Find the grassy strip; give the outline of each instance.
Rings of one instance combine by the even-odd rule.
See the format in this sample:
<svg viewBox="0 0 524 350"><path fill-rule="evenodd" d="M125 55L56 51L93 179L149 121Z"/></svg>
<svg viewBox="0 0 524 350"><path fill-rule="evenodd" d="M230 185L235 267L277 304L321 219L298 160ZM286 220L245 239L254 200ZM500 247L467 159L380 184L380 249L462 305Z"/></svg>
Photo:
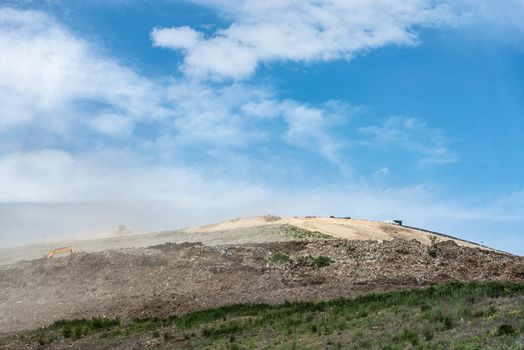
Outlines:
<svg viewBox="0 0 524 350"><path fill-rule="evenodd" d="M155 338L159 338L162 330L165 342L169 342L172 333L183 334L185 340L197 347L214 345L219 348L229 348L233 342L236 348L259 346L290 348L336 348L338 343L358 348L402 349L407 348L448 348L463 349L486 348L517 348L519 336L524 337L524 317L522 313L524 296L524 285L490 282L486 283L451 283L439 286L381 293L371 293L354 298L344 298L322 302L287 302L279 305L257 304L239 304L194 312L181 316L141 319L122 325L119 320L98 319L63 321L56 322L49 328L59 332L65 337L80 337L96 332L103 332L104 337L128 336L134 334L148 332ZM504 300L499 307L497 299ZM508 300L514 300L516 304L508 303Z"/></svg>

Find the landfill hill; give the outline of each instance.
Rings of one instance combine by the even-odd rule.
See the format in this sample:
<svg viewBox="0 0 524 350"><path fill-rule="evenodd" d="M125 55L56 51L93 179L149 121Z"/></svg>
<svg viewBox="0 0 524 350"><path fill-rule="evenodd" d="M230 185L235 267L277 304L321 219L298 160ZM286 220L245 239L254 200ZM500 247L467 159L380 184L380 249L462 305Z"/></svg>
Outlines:
<svg viewBox="0 0 524 350"><path fill-rule="evenodd" d="M47 326L56 321L97 317L104 319L118 319L124 323L137 319L170 317L227 305L259 303L275 304L293 301L322 301L354 297L368 292L387 291L438 285L450 282L477 282L524 283L524 258L497 251L472 243L411 228L386 223L342 218L281 218L274 215L226 221L216 224L182 230L90 240L5 249L0 271L0 332L9 339L15 334ZM60 245L73 245L76 250L75 254L45 258L47 251Z"/></svg>

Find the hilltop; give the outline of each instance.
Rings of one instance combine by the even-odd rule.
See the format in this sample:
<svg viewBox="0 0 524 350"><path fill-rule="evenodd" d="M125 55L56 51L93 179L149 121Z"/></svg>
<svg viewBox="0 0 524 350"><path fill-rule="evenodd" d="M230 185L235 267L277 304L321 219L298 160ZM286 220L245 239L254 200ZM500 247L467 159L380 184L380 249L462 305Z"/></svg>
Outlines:
<svg viewBox="0 0 524 350"><path fill-rule="evenodd" d="M318 232L334 238L352 240L390 240L394 239L415 240L425 245L431 245L431 234L438 235L442 234L412 227L384 222L356 219L347 217L343 218L332 217L282 217L271 215L261 216L235 219L214 224L196 227L184 230L187 233L214 233L226 231L259 227L263 227L271 225L288 225L312 232ZM451 240L461 246L477 248L488 248L478 244L462 240L456 237L446 236L446 240Z"/></svg>

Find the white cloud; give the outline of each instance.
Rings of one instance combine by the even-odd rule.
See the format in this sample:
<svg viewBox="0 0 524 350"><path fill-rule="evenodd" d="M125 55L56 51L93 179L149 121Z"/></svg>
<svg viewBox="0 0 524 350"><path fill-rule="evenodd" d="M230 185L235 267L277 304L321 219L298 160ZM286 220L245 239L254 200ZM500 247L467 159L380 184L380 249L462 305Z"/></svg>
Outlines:
<svg viewBox="0 0 524 350"><path fill-rule="evenodd" d="M264 101L271 98L271 92L256 86L236 84L219 87L211 87L203 84L191 82L183 82L169 86L166 97L172 107L172 119L171 125L177 133L177 142L187 145L196 143L220 147L229 146L244 146L266 138L265 131L255 127L255 120L247 116L242 110L242 106L249 103Z"/></svg>
<svg viewBox="0 0 524 350"><path fill-rule="evenodd" d="M325 106L314 108L296 101L280 101L270 89L254 85L236 84L213 86L188 80L151 81L99 52L95 46L73 35L50 17L40 12L0 8L0 108L0 131L6 138L13 129L34 128L42 135L57 133L67 142L89 144L93 142L92 135L81 135L89 129L112 138L127 139L129 145L141 147L145 144L163 143L175 147L195 145L205 145L212 148L237 147L276 139L320 153L333 160L338 149L325 127L333 113ZM199 34L187 27L168 32L169 38L163 37L164 32L154 32L153 37L167 45L189 48L200 39ZM143 139L133 134L141 120L149 123L147 127L154 131ZM282 123L285 128L278 134L267 128L267 123ZM52 143L52 147L67 147L67 144ZM45 143L40 147L49 147Z"/></svg>
<svg viewBox="0 0 524 350"><path fill-rule="evenodd" d="M281 101L269 98L265 98L258 101L250 101L242 106L241 110L249 116L265 119L271 119L276 117L280 117L284 119L288 127L284 134L284 139L289 143L304 148L321 155L330 161L341 166L342 162L341 157L347 142L335 129L342 127L348 127L354 115L359 112L360 107L353 107L337 101L329 101L318 106L314 106L298 102L290 99Z"/></svg>
<svg viewBox="0 0 524 350"><path fill-rule="evenodd" d="M90 147L95 141L97 147L103 146L103 141L84 135L86 128L109 137L127 141L127 146L151 150L161 146L163 153L177 153L181 147L205 146L208 152L215 152L226 147L244 148L250 145L283 142L321 155L341 168L345 166L343 158L351 137L350 129L342 136L341 130L349 128L351 116L359 109L331 101L314 106L292 100L281 100L270 88L246 84L211 85L187 79L158 82L149 80L96 50L95 46L73 35L51 18L39 12L1 8L0 13L0 47L3 54L0 59L0 101L0 130L8 137L10 128L33 127L45 140L46 133L59 133L63 143L41 143L39 147L66 148L72 143ZM164 44L188 49L207 41L189 27L183 27L170 32L154 31L153 37ZM425 156L427 162L443 162L449 154L447 148L433 148L424 152L433 152L433 157ZM143 130L141 122L145 122L147 131L143 137L133 131ZM301 13L311 11L317 16L310 3ZM247 8L256 5L246 1ZM237 69L239 65L233 64L232 69ZM334 11L331 5L326 11ZM437 145L445 145L437 140Z"/></svg>
<svg viewBox="0 0 524 350"><path fill-rule="evenodd" d="M498 39L522 42L524 31L524 2L520 0L488 1L462 0L454 5L461 11L467 14L463 19L464 24L473 26L477 30L489 35L495 35Z"/></svg>
<svg viewBox="0 0 524 350"><path fill-rule="evenodd" d="M359 129L360 133L366 137L360 141L364 146L382 149L391 152L406 151L417 155L421 164L443 164L455 162L457 159L455 154L449 147L450 141L446 138L441 130L437 128L431 128L424 122L416 118L396 117L391 117L385 121L382 125L378 125L363 127Z"/></svg>
<svg viewBox="0 0 524 350"><path fill-rule="evenodd" d="M303 169L291 169L294 159L271 165L271 157L277 146L296 147L319 154L338 166L344 162L348 146L359 131L351 128L352 116L358 109L331 102L315 105L280 99L270 88L246 84L208 84L188 79L159 82L151 81L97 50L96 46L72 34L51 18L38 12L1 8L0 13L0 128L2 139L19 137L35 138L26 130L33 130L41 140L36 146L23 141L0 151L0 202L88 202L135 203L138 209L116 214L107 219L111 229L125 217L132 220L137 212L152 214L151 208L170 208L164 211L165 228L201 223L204 217L211 221L222 218L271 212L286 215L336 214L375 218L406 217L424 224L423 218L473 220L505 213L511 218L517 218L521 196L505 197L491 207L476 207L446 202L422 186L388 190L373 188L340 187L290 189L276 183ZM387 2L380 1L367 4L334 2L326 7L309 3L299 13L277 11L274 17L267 12L281 6L299 6L291 2L261 2L246 1L237 5L229 1L219 5L238 22L208 38L189 28L152 34L158 44L187 50L186 67L221 75L242 77L250 74L259 63L277 59L306 61L347 58L359 51L391 43L413 44L417 42L411 31L413 25L435 23L438 9L431 6L424 15L415 16L414 9L425 7L423 0L390 4L398 9L379 11ZM425 162L447 162L454 158L443 133L415 119L393 118L381 125L362 128L360 133L368 138L364 146L403 147L402 151L414 152ZM278 167L274 178L264 181L252 180L263 167ZM198 50L214 56L217 49L219 61L209 68L206 56L190 58ZM257 41L257 30L274 35L275 44ZM374 16L385 21L381 26L359 31ZM254 144L263 145L262 155L240 154ZM148 215L143 214L142 230L159 228ZM82 135L88 127L105 136L95 138ZM0 220L0 239L5 239L7 220ZM203 164L198 159L203 153L218 163ZM50 228L60 213L46 218ZM181 221L169 221L172 209ZM81 209L76 215L89 223ZM292 36L295 30L300 36L295 43ZM239 20L242 10L250 13ZM268 24L260 20L265 16L270 19ZM344 6L357 6L353 12ZM56 131L64 138L54 138ZM238 155L240 161L230 161Z"/></svg>
<svg viewBox="0 0 524 350"><path fill-rule="evenodd" d="M183 68L188 75L204 78L229 78L238 79L245 78L252 74L260 63L276 61L328 61L338 59L351 59L354 55L363 51L388 45L413 45L417 43L416 27L454 23L456 19L443 1L420 0L398 1L383 0L367 1L347 1L343 0L323 1L310 0L306 1L289 0L269 1L247 0L236 1L196 0L198 4L214 7L225 14L232 23L228 28L218 30L205 38L186 27L156 28L152 35L155 45L177 49L182 48L186 50Z"/></svg>
<svg viewBox="0 0 524 350"><path fill-rule="evenodd" d="M373 175L376 178L378 178L389 175L391 173L389 168L387 167L382 167L374 172Z"/></svg>
<svg viewBox="0 0 524 350"><path fill-rule="evenodd" d="M78 155L61 149L41 149L43 150L19 152L0 157L0 202L88 202L131 203L137 201L165 201L188 208L202 208L224 204L240 203L257 199L261 191L257 186L239 183L230 183L219 178L203 177L200 170L182 166L151 164L143 157L131 151L100 150L86 151Z"/></svg>
<svg viewBox="0 0 524 350"><path fill-rule="evenodd" d="M315 108L297 104L292 101L285 101L282 105L285 117L289 126L285 136L289 143L295 144L321 154L331 161L335 163L341 164L340 156L342 140L338 140L335 134L329 131L337 123L339 115L325 107L323 108ZM351 115L345 115L348 119Z"/></svg>
<svg viewBox="0 0 524 350"><path fill-rule="evenodd" d="M279 100L272 91L256 86L237 83L220 87L210 87L200 83L191 82L173 85L168 90L168 99L176 108L172 110L173 124L178 133L177 142L183 144L195 143L237 147L252 144L282 141L320 155L334 163L340 164L344 141L333 131L339 126L347 126L353 115L360 109L339 102L331 101L315 106L289 99ZM283 132L275 133L275 129L282 129L281 125L274 124L284 124Z"/></svg>
<svg viewBox="0 0 524 350"><path fill-rule="evenodd" d="M265 119L267 118L271 119L276 117L280 114L279 107L280 103L275 100L268 99L261 101L250 101L245 104L241 106L241 111L247 115Z"/></svg>
<svg viewBox="0 0 524 350"><path fill-rule="evenodd" d="M129 136L132 132L133 126L133 122L128 117L116 114L107 113L103 113L93 118L89 121L90 126L95 130L101 133L117 137L120 136Z"/></svg>
<svg viewBox="0 0 524 350"><path fill-rule="evenodd" d="M18 152L9 154L0 158L0 202L51 201L67 200L67 193L74 192L78 192L83 186L88 178L78 179L78 172L75 159L66 152L59 150L40 150L35 152Z"/></svg>
<svg viewBox="0 0 524 350"><path fill-rule="evenodd" d="M151 34L152 39L155 45L175 49L188 49L192 48L201 41L201 34L193 29L186 26L176 28L160 29L155 28Z"/></svg>
<svg viewBox="0 0 524 350"><path fill-rule="evenodd" d="M0 87L0 132L10 127L22 126L26 123L39 122L42 128L62 133L72 124L78 125L79 120L91 117L86 111L112 113L116 112L131 118L158 118L165 114L156 85L134 73L117 62L98 53L96 47L72 35L51 18L39 12L31 11L21 11L8 8L0 8Z"/></svg>

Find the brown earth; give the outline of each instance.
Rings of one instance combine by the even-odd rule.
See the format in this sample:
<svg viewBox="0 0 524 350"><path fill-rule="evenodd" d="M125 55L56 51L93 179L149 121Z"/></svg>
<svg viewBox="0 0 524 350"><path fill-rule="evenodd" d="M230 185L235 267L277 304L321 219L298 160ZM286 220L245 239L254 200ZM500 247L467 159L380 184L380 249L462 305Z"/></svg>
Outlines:
<svg viewBox="0 0 524 350"><path fill-rule="evenodd" d="M430 236L426 232L408 227L376 221L346 218L324 217L281 217L273 215L268 215L264 216L259 216L235 219L214 224L191 228L182 231L188 233L194 234L226 232L232 230L260 228L277 225L289 225L306 230L319 232L339 239L360 240L391 240L397 238L408 240L414 239L426 245L431 245ZM480 245L458 239L452 240L459 245L470 247L480 247Z"/></svg>
<svg viewBox="0 0 524 350"><path fill-rule="evenodd" d="M113 235L103 238L78 240L72 239L55 242L44 242L13 248L0 248L0 265L7 265L23 260L31 260L41 258L53 249L72 246L77 252L98 252L110 249L133 248L143 248L168 242L176 243L189 242L201 242L206 245L217 245L259 243L282 241L288 241L292 238L287 235L282 235L279 229L283 226L290 226L309 231L315 231L335 238L353 240L391 240L397 238L408 240L414 239L426 245L431 243L427 232L407 227L380 222L365 220L341 218L313 217L282 217L271 215L235 219L219 223L186 229L141 234ZM487 248L458 239L454 239L458 245L472 247Z"/></svg>
<svg viewBox="0 0 524 350"><path fill-rule="evenodd" d="M163 316L223 305L241 303L278 303L287 300L317 300L351 296L369 291L386 290L429 285L449 281L478 281L491 280L524 282L524 258L482 249L460 246L451 240L437 243L435 258L428 253L428 247L416 240L397 239L381 241L344 240L340 239L322 240L309 239L284 242L273 242L227 245L205 245L198 243L169 243L143 248L115 249L51 259L39 259L0 266L0 333L15 332L47 325L59 319L69 319L95 316L118 317L124 320L149 316ZM332 259L330 266L316 267L308 260L299 258L306 256L326 256ZM271 262L270 256L278 252L287 255L291 260L280 264Z"/></svg>

